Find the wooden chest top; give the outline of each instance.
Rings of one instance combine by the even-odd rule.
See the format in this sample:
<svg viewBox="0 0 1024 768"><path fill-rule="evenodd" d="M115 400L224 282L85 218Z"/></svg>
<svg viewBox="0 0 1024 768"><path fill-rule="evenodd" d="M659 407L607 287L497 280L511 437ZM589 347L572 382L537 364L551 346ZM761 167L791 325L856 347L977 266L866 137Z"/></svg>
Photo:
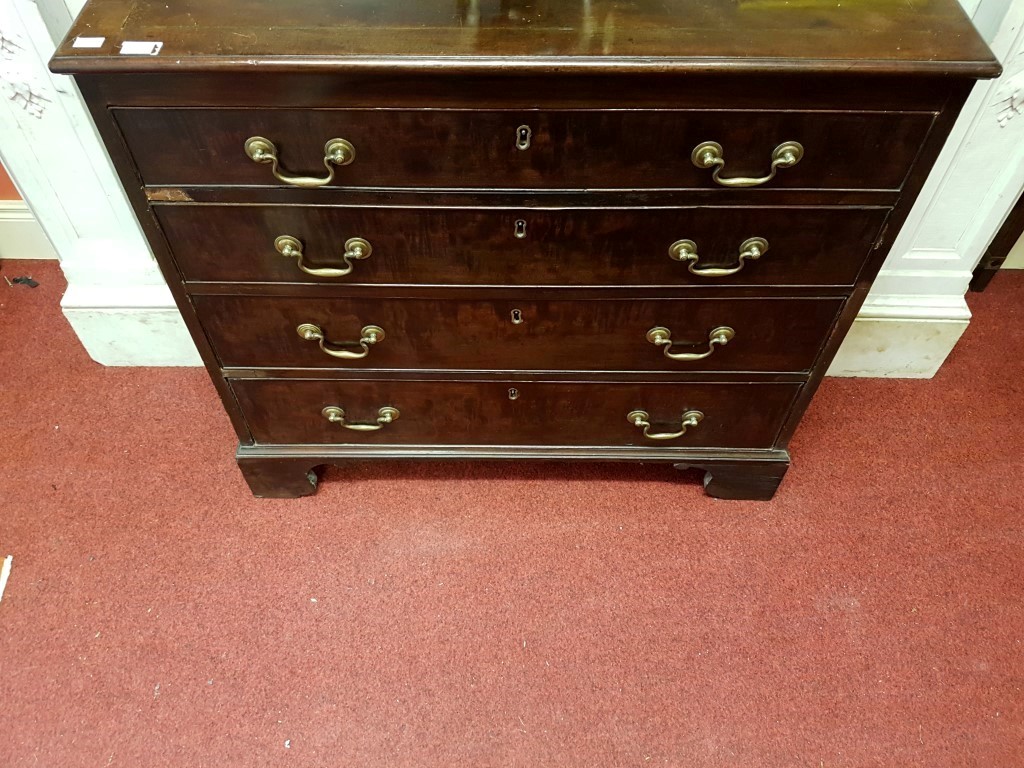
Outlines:
<svg viewBox="0 0 1024 768"><path fill-rule="evenodd" d="M559 72L578 71L710 72L722 70L756 73L788 71L922 74L927 73L982 77L998 73L1000 66L954 0L468 0L345 0L90 0L53 60L54 71L252 70L260 67L280 70L519 69ZM124 42L163 43L158 55L122 55ZM104 38L92 47L75 47L76 38Z"/></svg>

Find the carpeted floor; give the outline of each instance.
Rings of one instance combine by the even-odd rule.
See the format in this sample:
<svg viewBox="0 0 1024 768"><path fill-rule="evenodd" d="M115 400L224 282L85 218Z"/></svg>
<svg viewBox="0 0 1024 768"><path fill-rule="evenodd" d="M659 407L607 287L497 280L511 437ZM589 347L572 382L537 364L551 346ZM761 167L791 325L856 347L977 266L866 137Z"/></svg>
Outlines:
<svg viewBox="0 0 1024 768"><path fill-rule="evenodd" d="M229 768L235 766L673 766L679 767L1024 766L1024 427L1024 273L1000 273L986 294L969 296L977 318L934 381L827 380L793 442L794 465L774 502L719 502L704 496L698 478L655 467L471 464L367 464L329 473L317 496L297 501L254 501L233 462L234 437L204 370L106 369L90 362L58 309L63 282L54 264L6 263L4 274L31 272L43 284L36 290L0 283L0 553L15 559L0 611L0 766Z"/></svg>

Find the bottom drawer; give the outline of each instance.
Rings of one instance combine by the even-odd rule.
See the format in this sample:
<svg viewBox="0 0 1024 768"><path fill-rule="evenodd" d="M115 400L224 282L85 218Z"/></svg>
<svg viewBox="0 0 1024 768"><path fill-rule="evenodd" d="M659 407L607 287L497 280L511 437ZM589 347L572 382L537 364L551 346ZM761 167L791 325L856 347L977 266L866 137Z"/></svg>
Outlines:
<svg viewBox="0 0 1024 768"><path fill-rule="evenodd" d="M771 448L801 385L793 383L612 383L464 381L236 379L230 383L257 443L302 444L624 446L660 446L668 448Z"/></svg>

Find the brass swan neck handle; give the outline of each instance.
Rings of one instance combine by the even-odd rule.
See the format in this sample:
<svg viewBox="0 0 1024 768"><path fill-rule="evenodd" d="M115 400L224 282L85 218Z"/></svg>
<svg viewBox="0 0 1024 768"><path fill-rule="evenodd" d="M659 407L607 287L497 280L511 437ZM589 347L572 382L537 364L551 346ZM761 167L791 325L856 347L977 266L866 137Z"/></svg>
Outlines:
<svg viewBox="0 0 1024 768"><path fill-rule="evenodd" d="M348 422L344 409L338 406L328 406L323 409L322 414L328 422L339 425L350 430L364 432L379 431L399 418L400 412L396 408L389 406L381 407L378 411L378 415L375 424L354 424Z"/></svg>
<svg viewBox="0 0 1024 768"><path fill-rule="evenodd" d="M705 416L701 411L691 410L684 413L681 418L681 428L678 432L666 433L651 432L650 415L644 410L634 410L627 415L627 420L635 426L643 430L644 437L654 440L669 440L676 439L685 435L689 429L696 428Z"/></svg>
<svg viewBox="0 0 1024 768"><path fill-rule="evenodd" d="M281 169L277 147L272 141L260 136L252 136L244 144L245 154L254 162L262 164L270 164L273 175L278 181L288 185L303 188L316 188L329 185L334 181L337 167L349 165L355 160L355 147L345 139L336 138L329 140L325 146L323 162L328 172L327 177L318 177L296 176L288 174Z"/></svg>
<svg viewBox="0 0 1024 768"><path fill-rule="evenodd" d="M326 354L334 358L348 360L354 360L366 358L369 354L371 346L385 339L385 331L378 326L370 325L363 327L361 331L361 338L356 342L345 343L349 346L360 346L362 351L358 352L350 350L332 348L342 344L329 344L321 327L310 323L302 323L296 330L299 336L305 340L318 342L321 350Z"/></svg>
<svg viewBox="0 0 1024 768"><path fill-rule="evenodd" d="M663 347L663 354L670 359L680 361L696 361L705 359L713 354L717 346L724 346L734 339L736 334L731 327L723 326L717 327L710 331L707 351L700 353L671 352L674 343L671 339L671 331L667 328L659 326L649 330L646 336L647 341L653 345Z"/></svg>
<svg viewBox="0 0 1024 768"><path fill-rule="evenodd" d="M698 268L700 256L697 251L697 246L694 241L685 239L676 241L669 248L669 256L674 260L687 263L688 272L703 277L721 277L733 275L741 271L744 267L747 261L756 261L769 250L768 240L758 237L752 237L744 241L739 248L737 266L728 268L706 267Z"/></svg>
<svg viewBox="0 0 1024 768"><path fill-rule="evenodd" d="M697 145L691 155L691 162L700 169L714 168L712 179L719 185L726 187L753 187L763 185L774 179L779 169L795 166L804 157L804 148L799 142L793 141L782 142L772 153L770 170L767 175L759 178L741 177L724 178L720 175L725 168L724 150L718 142L708 141Z"/></svg>
<svg viewBox="0 0 1024 768"><path fill-rule="evenodd" d="M355 266L352 262L369 258L373 250L372 245L365 239L356 237L348 239L345 244L345 250L341 257L346 266L342 268L310 268L304 262L304 247L299 239L289 235L282 235L275 240L275 248L283 257L296 259L297 266L302 272L315 277L330 278L343 277L352 273Z"/></svg>

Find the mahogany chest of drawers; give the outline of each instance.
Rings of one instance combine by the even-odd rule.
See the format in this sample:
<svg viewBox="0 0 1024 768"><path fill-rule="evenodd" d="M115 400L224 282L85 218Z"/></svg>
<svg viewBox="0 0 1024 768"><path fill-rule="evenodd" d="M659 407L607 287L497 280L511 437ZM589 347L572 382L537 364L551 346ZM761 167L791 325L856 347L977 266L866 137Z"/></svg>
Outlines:
<svg viewBox="0 0 1024 768"><path fill-rule="evenodd" d="M90 0L51 64L55 72L73 73L239 437L238 461L255 495L289 498L316 490L315 467L358 459L538 459L660 462L705 470L707 492L725 498L771 498L789 465L788 442L926 178L975 79L997 75L999 66L953 0L914 3L747 0L532 0L362 0Z"/></svg>

